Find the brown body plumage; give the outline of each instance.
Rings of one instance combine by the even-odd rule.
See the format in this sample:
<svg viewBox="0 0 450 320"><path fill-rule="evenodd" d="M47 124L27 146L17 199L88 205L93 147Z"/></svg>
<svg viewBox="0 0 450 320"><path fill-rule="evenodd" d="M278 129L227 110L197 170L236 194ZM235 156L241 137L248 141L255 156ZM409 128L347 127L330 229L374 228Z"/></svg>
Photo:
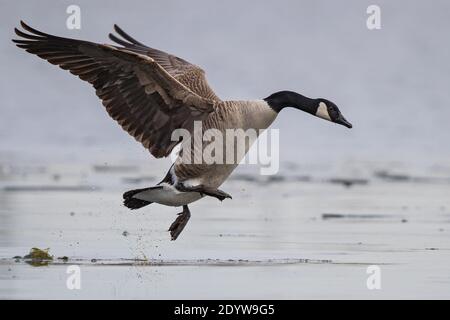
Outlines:
<svg viewBox="0 0 450 320"><path fill-rule="evenodd" d="M168 156L178 143L182 147L179 156L163 180L157 186L129 191L124 194L124 204L131 209L137 209L154 202L171 206L183 206L183 210L169 229L173 241L177 238L188 221L191 213L186 205L206 195L222 200L232 197L218 188L237 166L259 134L270 125L283 108L292 107L332 122L351 128L351 124L343 116L335 104L325 99L312 99L291 91L279 91L262 100L244 101L222 101L207 84L204 71L199 67L173 55L146 46L132 38L117 26L113 27L120 37L110 34L110 38L121 46L104 45L91 42L58 37L38 31L21 22L22 28L29 33L15 29L16 34L22 38L14 41L21 48L67 70L93 85L106 110L113 119L157 158ZM221 147L222 161L209 162L202 158L203 151L207 151L209 143L204 143L202 133L213 128L224 140ZM257 135L249 141L246 136L233 140L231 146L226 144L227 129L247 131L252 128ZM173 139L172 134L182 130L190 134L192 140ZM202 132L195 129L197 121L201 123ZM186 162L183 155L191 155L191 162ZM199 155L196 151L200 150L200 161L196 161ZM229 154L234 161L227 162Z"/></svg>
<svg viewBox="0 0 450 320"><path fill-rule="evenodd" d="M107 112L126 131L144 146L157 158L168 156L179 142L171 139L172 132L177 129L184 129L196 136L193 130L195 121L201 121L203 131L215 129L222 133L224 138L227 129L266 129L276 117L276 113L262 100L248 101L222 101L212 90L206 80L204 71L199 67L173 55L146 46L132 38L117 26L114 27L120 38L110 33L110 38L123 47L101 44L53 36L36 30L21 22L22 26L28 33L15 29L16 34L23 39L14 40L17 46L50 62L59 66L93 85ZM154 202L175 206L184 206L184 213L188 212L187 204L197 200L206 195L214 196L222 200L231 196L217 189L222 184L236 167L249 148L252 142L245 141L244 154L234 155L235 163L185 163L181 156L177 159L162 182L154 187L129 191L124 194L125 204L133 210ZM172 238L176 239L187 221L182 225L175 223L171 228ZM194 158L194 141L190 152Z"/></svg>

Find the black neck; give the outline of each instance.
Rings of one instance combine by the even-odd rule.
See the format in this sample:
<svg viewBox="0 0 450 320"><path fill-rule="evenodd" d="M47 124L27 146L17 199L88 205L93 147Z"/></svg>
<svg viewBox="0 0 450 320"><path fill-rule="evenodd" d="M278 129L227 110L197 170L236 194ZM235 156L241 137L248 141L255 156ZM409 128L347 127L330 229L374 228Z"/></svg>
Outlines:
<svg viewBox="0 0 450 320"><path fill-rule="evenodd" d="M311 114L315 114L316 110L314 100L294 92L288 91L281 91L275 93L264 99L274 111L279 112L284 108L291 107L302 110Z"/></svg>

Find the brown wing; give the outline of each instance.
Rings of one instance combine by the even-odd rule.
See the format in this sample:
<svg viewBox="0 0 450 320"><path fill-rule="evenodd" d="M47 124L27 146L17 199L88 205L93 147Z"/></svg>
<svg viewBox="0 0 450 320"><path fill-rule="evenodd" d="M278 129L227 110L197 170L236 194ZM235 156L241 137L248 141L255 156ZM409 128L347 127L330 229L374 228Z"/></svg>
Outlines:
<svg viewBox="0 0 450 320"><path fill-rule="evenodd" d="M194 120L204 120L214 109L214 102L204 98L193 92L173 77L151 58L138 52L116 47L49 35L34 29L21 22L22 26L28 33L15 29L16 34L25 39L13 40L17 46L67 70L93 85L98 95L110 116L114 119L131 135L153 154L157 158L169 155L172 149L179 141L171 141L171 133L178 128L182 128L192 131Z"/></svg>
<svg viewBox="0 0 450 320"><path fill-rule="evenodd" d="M115 42L123 46L129 50L151 57L170 74L196 94L205 98L213 100L220 101L220 99L209 86L205 76L205 72L199 67L183 59L160 50L148 47L133 38L126 33L118 26L114 24L114 29L120 37L110 33L109 38Z"/></svg>

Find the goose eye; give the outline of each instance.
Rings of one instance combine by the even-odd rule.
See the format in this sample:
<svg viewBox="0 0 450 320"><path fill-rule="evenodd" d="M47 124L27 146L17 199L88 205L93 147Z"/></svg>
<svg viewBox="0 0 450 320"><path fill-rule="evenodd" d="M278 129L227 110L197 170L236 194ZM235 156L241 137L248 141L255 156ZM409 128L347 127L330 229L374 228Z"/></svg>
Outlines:
<svg viewBox="0 0 450 320"><path fill-rule="evenodd" d="M332 106L331 105L328 109L329 114L332 119L336 118L338 115L338 111L336 107Z"/></svg>

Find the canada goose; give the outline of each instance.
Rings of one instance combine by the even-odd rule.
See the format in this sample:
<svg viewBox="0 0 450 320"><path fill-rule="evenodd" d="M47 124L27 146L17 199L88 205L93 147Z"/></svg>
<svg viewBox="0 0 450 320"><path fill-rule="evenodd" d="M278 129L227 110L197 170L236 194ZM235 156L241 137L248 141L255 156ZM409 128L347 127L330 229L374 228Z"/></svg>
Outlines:
<svg viewBox="0 0 450 320"><path fill-rule="evenodd" d="M344 118L335 104L325 99L312 99L291 91L276 92L264 99L249 101L222 101L208 85L204 72L201 68L173 55L148 47L132 38L116 25L113 27L118 35L109 34L109 38L121 46L100 44L54 36L35 30L21 21L21 26L28 33L15 29L15 33L23 39L12 41L21 48L67 70L93 85L107 112L126 131L144 146L156 158L167 157L180 141L172 141L171 136L175 129L183 129L193 133L194 122L200 120L204 129L215 129L222 133L228 129L266 129L272 123L283 108L290 107L301 110L326 120L352 128L351 124ZM232 197L225 192L218 189L240 162L238 158L233 164L209 163L186 163L182 161L183 146L180 154L162 181L155 186L147 188L127 191L123 195L124 205L131 209L141 208L154 202L169 206L182 206L183 210L169 228L172 240L176 240L191 216L188 205L206 195L222 200ZM248 150L250 143L246 143L243 156Z"/></svg>

